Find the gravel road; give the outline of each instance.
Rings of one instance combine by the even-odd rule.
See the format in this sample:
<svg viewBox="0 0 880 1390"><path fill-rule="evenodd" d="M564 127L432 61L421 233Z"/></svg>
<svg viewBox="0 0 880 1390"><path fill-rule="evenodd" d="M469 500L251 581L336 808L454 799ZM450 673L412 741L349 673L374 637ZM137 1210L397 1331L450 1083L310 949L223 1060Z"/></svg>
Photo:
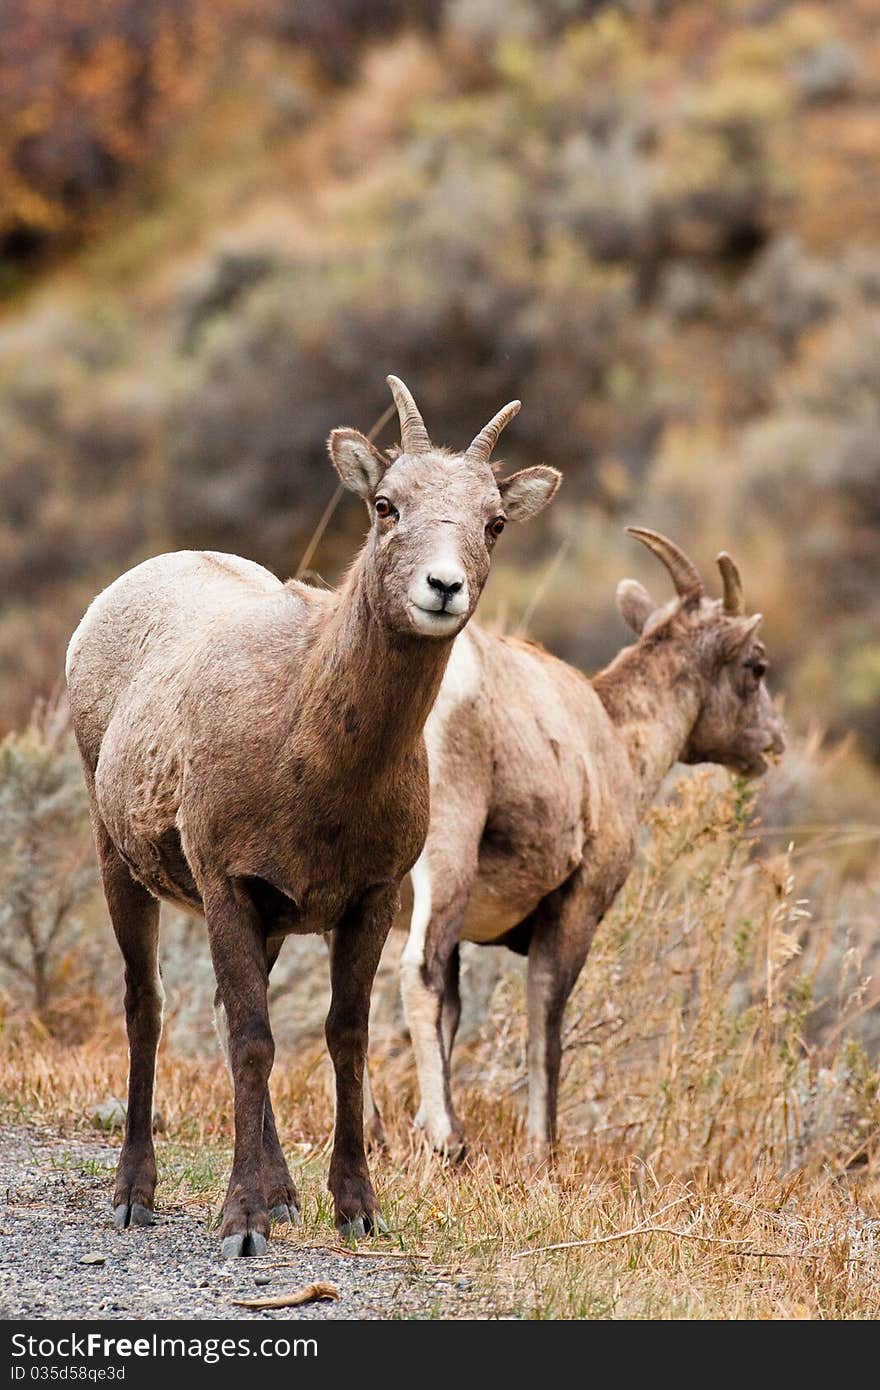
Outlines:
<svg viewBox="0 0 880 1390"><path fill-rule="evenodd" d="M181 1208L164 1212L160 1224L150 1230L116 1231L109 1202L115 1151L100 1139L60 1138L49 1133L18 1126L2 1126L0 1138L0 1318L325 1319L484 1317L491 1314L467 1277L425 1267L422 1261L338 1254L296 1246L289 1241L274 1243L265 1257L221 1262L216 1238L206 1230L206 1212ZM270 1312L234 1307L233 1299L281 1295L314 1281L332 1282L340 1290L341 1300ZM104 1263L82 1263L89 1256L102 1258Z"/></svg>

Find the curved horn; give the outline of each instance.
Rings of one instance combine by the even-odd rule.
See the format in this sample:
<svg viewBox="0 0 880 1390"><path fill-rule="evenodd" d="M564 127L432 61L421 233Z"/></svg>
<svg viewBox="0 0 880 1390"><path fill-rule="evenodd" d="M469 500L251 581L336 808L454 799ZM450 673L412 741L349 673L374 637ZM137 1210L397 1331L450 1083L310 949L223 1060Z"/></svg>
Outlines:
<svg viewBox="0 0 880 1390"><path fill-rule="evenodd" d="M722 576L724 592L724 613L733 616L742 616L746 612L742 582L737 566L730 555L723 550L717 557L717 563Z"/></svg>
<svg viewBox="0 0 880 1390"><path fill-rule="evenodd" d="M637 539L656 555L666 567L669 572L678 595L684 599L694 599L702 596L704 592L703 582L698 571L693 563L671 540L652 530L638 527L626 527L627 533Z"/></svg>
<svg viewBox="0 0 880 1390"><path fill-rule="evenodd" d="M424 453L432 448L431 442L420 413L411 393L402 380L390 374L387 379L399 416L402 448L404 453L413 454Z"/></svg>
<svg viewBox="0 0 880 1390"><path fill-rule="evenodd" d="M513 400L499 411L472 441L465 453L466 458L475 463L487 463L502 431L521 409L520 400Z"/></svg>

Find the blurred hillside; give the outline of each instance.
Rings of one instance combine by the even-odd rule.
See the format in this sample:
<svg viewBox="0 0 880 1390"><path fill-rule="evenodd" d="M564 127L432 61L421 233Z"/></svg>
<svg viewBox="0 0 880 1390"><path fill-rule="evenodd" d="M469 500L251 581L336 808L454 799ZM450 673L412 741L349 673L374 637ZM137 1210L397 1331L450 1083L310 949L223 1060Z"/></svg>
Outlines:
<svg viewBox="0 0 880 1390"><path fill-rule="evenodd" d="M430 0L74 0L8 0L0 64L0 440L0 730L23 726L34 698L55 686L69 634L95 590L147 554L190 544L232 549L292 573L334 488L322 441L334 424L369 427L386 407L385 373L394 370L412 385L435 439L461 444L512 394L525 405L504 443L510 467L546 459L565 469L564 496L538 528L504 538L482 616L529 628L563 656L593 669L627 639L611 604L615 581L635 572L661 592L665 580L621 533L632 519L667 530L692 550L708 576L722 544L739 558L795 727L855 732L867 767L880 761L880 403L880 2L847 4ZM359 503L346 498L315 556L316 570L334 580L364 529ZM866 815L876 787L866 771L836 791L835 813Z"/></svg>

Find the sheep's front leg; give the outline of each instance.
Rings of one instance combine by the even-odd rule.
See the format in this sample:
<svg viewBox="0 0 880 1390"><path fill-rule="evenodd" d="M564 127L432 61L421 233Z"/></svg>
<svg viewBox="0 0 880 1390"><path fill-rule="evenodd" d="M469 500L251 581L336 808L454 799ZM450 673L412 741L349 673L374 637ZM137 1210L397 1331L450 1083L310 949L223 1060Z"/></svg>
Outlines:
<svg viewBox="0 0 880 1390"><path fill-rule="evenodd" d="M527 1130L532 1149L540 1157L552 1157L556 1139L558 1088L562 1053L562 1024L565 1006L587 956L596 929L598 914L593 910L583 872L580 868L562 885L541 902L533 915L533 928L528 957L527 994L528 1020L528 1111Z"/></svg>
<svg viewBox="0 0 880 1390"><path fill-rule="evenodd" d="M450 883L449 877L433 874L425 853L412 869L414 904L409 937L401 961L401 989L405 1015L415 1055L420 1097L416 1126L423 1129L433 1149L447 1157L460 1160L465 1154L464 1138L451 1101L451 1053L460 1011L458 988L458 945L462 918L470 883Z"/></svg>
<svg viewBox="0 0 880 1390"><path fill-rule="evenodd" d="M334 1200L336 1224L344 1238L360 1238L369 1230L385 1229L367 1167L364 1140L364 1075L368 1042L370 995L380 956L398 906L397 886L374 889L333 930L330 946L331 1004L324 1029L335 1072L336 1092L335 1130L328 1185Z"/></svg>
<svg viewBox="0 0 880 1390"><path fill-rule="evenodd" d="M263 1181L263 1131L268 1082L274 1058L274 1043L270 1029L267 999L268 971L265 938L259 917L244 887L232 881L204 895L206 920L219 997L226 1014L229 1044L229 1064L234 1086L234 1150L232 1171L224 1204L221 1238L224 1257L265 1254L269 1232L269 1215Z"/></svg>

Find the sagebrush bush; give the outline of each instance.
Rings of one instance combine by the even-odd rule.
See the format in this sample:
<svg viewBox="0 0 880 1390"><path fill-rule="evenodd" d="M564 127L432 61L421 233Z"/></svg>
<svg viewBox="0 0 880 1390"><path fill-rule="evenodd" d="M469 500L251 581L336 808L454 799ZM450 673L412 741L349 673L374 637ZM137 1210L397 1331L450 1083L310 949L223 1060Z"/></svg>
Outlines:
<svg viewBox="0 0 880 1390"><path fill-rule="evenodd" d="M79 757L62 702L36 709L25 732L8 734L0 743L0 986L10 1006L25 1016L31 1014L50 1031L71 1037L90 1031L99 1022L93 1007L96 963L102 951L92 912L98 890L88 806Z"/></svg>
<svg viewBox="0 0 880 1390"><path fill-rule="evenodd" d="M739 783L720 789L717 776L707 769L677 782L674 795L651 812L643 854L602 926L568 1007L559 1112L565 1139L634 1154L659 1171L711 1174L714 1180L764 1167L779 1174L802 1166L846 1165L876 1143L880 1116L880 1074L871 1068L854 1034L866 984L861 962L831 904L816 904L821 922L812 924L813 902L801 896L792 851L758 852L751 794ZM505 974L490 1005L479 1046L466 1060L467 1072L490 1097L521 1092L525 1077L525 1011L520 977ZM828 955L837 967L821 984L834 992L830 1000L816 983ZM823 1037L811 1032L811 1017L823 1012Z"/></svg>

